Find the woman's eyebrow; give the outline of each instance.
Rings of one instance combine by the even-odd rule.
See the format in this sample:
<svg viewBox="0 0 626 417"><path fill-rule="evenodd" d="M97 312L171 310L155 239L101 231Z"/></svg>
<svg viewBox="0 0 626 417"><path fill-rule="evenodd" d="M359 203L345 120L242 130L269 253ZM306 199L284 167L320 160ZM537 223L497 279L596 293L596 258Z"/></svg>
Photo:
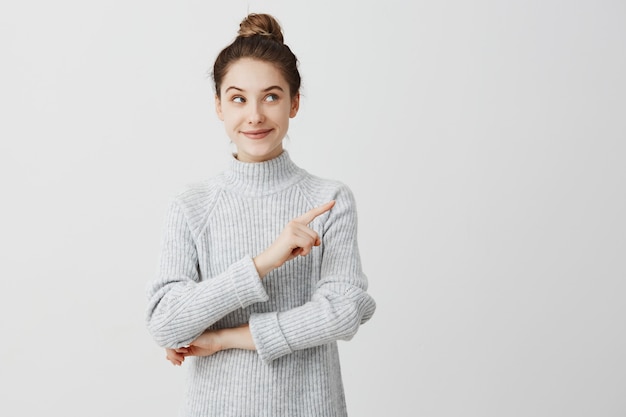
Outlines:
<svg viewBox="0 0 626 417"><path fill-rule="evenodd" d="M233 89L243 92L244 90L238 87L234 86L230 86L224 91L227 92L231 89Z"/></svg>
<svg viewBox="0 0 626 417"><path fill-rule="evenodd" d="M273 85L262 90L263 92L267 92L274 89L284 92L284 89L281 87L277 85ZM225 92L227 92L232 89L240 91L240 92L244 92L245 90L241 88L234 86L228 86L230 87L226 88Z"/></svg>
<svg viewBox="0 0 626 417"><path fill-rule="evenodd" d="M284 92L283 88L277 85L273 85L275 86L271 86L264 89L263 92L267 92L274 89L281 90L279 91Z"/></svg>

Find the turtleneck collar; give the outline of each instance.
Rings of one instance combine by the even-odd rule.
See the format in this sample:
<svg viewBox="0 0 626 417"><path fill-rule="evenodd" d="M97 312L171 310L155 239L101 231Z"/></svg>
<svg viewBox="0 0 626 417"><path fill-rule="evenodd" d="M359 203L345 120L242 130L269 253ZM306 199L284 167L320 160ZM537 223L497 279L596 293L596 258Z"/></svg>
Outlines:
<svg viewBox="0 0 626 417"><path fill-rule="evenodd" d="M225 180L229 190L251 195L265 195L280 191L294 184L301 178L305 171L298 167L291 159L287 151L285 149L279 156L270 160L258 163L242 162L233 157L229 168L224 173Z"/></svg>

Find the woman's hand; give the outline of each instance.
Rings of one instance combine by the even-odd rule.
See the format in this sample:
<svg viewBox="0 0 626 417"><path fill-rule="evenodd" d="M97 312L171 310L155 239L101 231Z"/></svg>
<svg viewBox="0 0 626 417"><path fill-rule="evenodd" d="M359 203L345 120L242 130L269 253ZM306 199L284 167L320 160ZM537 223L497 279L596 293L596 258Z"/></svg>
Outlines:
<svg viewBox="0 0 626 417"><path fill-rule="evenodd" d="M173 365L178 366L182 365L184 361L185 357L183 353L179 353L177 349L174 349L166 348L166 359L170 361Z"/></svg>
<svg viewBox="0 0 626 417"><path fill-rule="evenodd" d="M249 328L247 323L238 327L215 330L207 330L196 339L188 346L175 349L166 349L166 358L173 364L179 366L183 363L184 359L189 356L210 356L222 350L235 348L249 350L256 350Z"/></svg>
<svg viewBox="0 0 626 417"><path fill-rule="evenodd" d="M259 255L254 258L254 263L261 278L274 269L279 267L288 261L298 256L307 256L311 251L313 246L318 246L322 243L317 233L308 226L315 218L331 209L336 202L334 200L315 208L289 222L281 233L271 246Z"/></svg>
<svg viewBox="0 0 626 417"><path fill-rule="evenodd" d="M210 356L224 349L222 341L222 330L208 330L203 333L188 346L177 350L185 356L183 357L192 356Z"/></svg>
<svg viewBox="0 0 626 417"><path fill-rule="evenodd" d="M190 344L189 346L182 347L174 349L166 348L166 359L170 361L174 366L181 366L187 356L209 356L223 349L218 333L220 331L212 330L207 330Z"/></svg>

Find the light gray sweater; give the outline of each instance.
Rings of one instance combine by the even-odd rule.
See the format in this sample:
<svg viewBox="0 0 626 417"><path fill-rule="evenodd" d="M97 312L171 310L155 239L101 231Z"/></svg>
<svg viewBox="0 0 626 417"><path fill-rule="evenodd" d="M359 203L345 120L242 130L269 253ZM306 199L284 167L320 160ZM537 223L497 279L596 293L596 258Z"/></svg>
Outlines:
<svg viewBox="0 0 626 417"><path fill-rule="evenodd" d="M189 186L174 198L167 213L157 278L148 286L147 328L161 347L178 347L188 344L208 328L227 328L249 323L257 351L231 349L206 357L189 357L184 364L189 370L183 416L255 417L346 416L346 410L336 340L350 340L360 325L372 317L376 303L367 293L367 279L362 271L357 242L357 218L354 198L350 190L340 182L321 179L296 166L285 150L279 157L262 163L244 163L233 158L229 169L212 179ZM316 218L310 225L321 237L322 244L305 257L299 257L272 271L261 280L251 260L275 240L290 220L333 199L337 202L330 211Z"/></svg>

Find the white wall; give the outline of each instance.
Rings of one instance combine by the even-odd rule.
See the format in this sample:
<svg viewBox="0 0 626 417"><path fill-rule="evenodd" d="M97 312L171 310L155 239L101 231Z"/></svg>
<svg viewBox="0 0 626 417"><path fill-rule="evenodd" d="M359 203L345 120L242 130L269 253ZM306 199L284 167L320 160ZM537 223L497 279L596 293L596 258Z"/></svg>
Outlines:
<svg viewBox="0 0 626 417"><path fill-rule="evenodd" d="M27 416L176 415L185 372L167 363L144 329L145 285L155 274L165 205L184 184L216 174L225 166L229 153L228 140L214 112L208 71L217 52L232 40L246 11L273 13L283 23L286 40L301 60L303 99L300 113L292 124L289 147L294 161L311 172L349 183L359 203L361 252L378 312L351 342L340 345L349 412L354 416L622 416L626 414L626 191L626 27L626 4L620 1L344 1L225 1L101 1L5 2L0 6L0 187L2 199L0 222L0 414Z"/></svg>

